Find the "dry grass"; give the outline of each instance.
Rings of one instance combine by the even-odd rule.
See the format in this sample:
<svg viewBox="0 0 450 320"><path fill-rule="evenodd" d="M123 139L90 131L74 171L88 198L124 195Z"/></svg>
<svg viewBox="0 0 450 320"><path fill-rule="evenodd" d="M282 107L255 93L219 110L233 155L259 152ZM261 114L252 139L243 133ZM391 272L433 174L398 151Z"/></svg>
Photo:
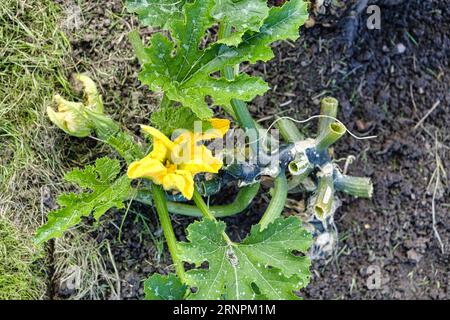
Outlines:
<svg viewBox="0 0 450 320"><path fill-rule="evenodd" d="M14 257L18 269L30 266L28 273L32 272L30 258L42 250L34 247L30 240L36 227L42 222L43 210L42 196L46 191L60 188L54 183L62 167L59 155L53 149L54 135L48 131L48 122L45 117L44 109L56 89L64 91L67 86L61 67L63 59L69 53L69 45L64 35L57 27L59 11L51 0L29 1L7 0L0 3L0 77L0 220L3 226L8 226L13 238L16 234L25 239L18 248L6 244L7 238L0 238L2 245L7 251L7 256ZM26 298L45 296L44 279L40 279L39 283L29 289L33 294L22 296ZM0 282L9 276L6 274L0 274ZM30 253L25 257L21 254L22 250Z"/></svg>

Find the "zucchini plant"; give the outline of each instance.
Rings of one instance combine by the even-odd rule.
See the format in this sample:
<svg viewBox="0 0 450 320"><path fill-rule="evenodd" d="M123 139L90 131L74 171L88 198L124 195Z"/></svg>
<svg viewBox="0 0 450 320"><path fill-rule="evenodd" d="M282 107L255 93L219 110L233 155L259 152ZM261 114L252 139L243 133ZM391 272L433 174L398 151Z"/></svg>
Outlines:
<svg viewBox="0 0 450 320"><path fill-rule="evenodd" d="M75 79L83 85L84 102L72 102L55 95L56 111L49 106L48 114L53 123L70 135L81 137L96 135L100 141L110 145L122 157L127 168L125 173L119 160L105 157L82 169L75 169L64 175L67 181L77 184L85 192L61 194L58 199L60 208L49 213L47 223L38 229L35 242L42 243L56 237L79 223L83 217L92 216L97 220L111 208L123 208L128 201L136 201L153 206L156 210L176 272L168 275L153 274L145 282L145 294L147 299L296 299L298 290L306 286L310 280L311 247L319 233L327 229L337 205L335 191L342 191L360 197L371 197L372 187L369 179L344 175L330 157L328 148L347 132L345 126L336 120L338 104L334 98L329 97L322 100L317 138L304 138L292 120L283 118L277 119L277 126L285 142L279 146L267 140L267 130L261 129L250 114L246 103L270 89L263 79L241 72L240 65L269 61L274 55L270 46L274 41L298 39L299 27L308 19L307 4L304 0L290 0L280 7L269 7L264 0L201 0L185 1L127 0L128 11L138 14L141 24L155 28L148 45L144 45L136 30L130 33L130 39L142 68L139 74L140 81L154 91L163 93L159 109L151 114L148 124L142 124L142 131L150 137L149 145L140 142L104 112L102 98L92 80L87 75L77 75ZM259 193L261 176L268 176L274 179L270 202L260 220L242 242L231 240L221 218L242 213ZM308 185L312 195L309 202L309 219L303 223L296 217L282 217L288 192ZM245 161L239 161L238 156L225 161L230 150L222 149L213 153L208 142L222 141L231 133L230 126L243 129L254 137L242 148L231 148L233 152L240 152ZM172 227L170 213L199 218L186 228L187 242L178 242ZM222 205L208 205L203 198L216 195L229 183L236 183L239 189L232 203ZM213 106L220 106L231 120L213 117Z"/></svg>

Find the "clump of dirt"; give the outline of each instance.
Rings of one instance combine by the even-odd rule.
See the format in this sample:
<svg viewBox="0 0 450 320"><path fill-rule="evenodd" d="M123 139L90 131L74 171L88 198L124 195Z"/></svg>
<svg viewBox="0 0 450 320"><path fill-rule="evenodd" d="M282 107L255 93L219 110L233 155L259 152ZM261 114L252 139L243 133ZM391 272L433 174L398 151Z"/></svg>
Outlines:
<svg viewBox="0 0 450 320"><path fill-rule="evenodd" d="M340 195L343 204L336 214L336 224L340 238L335 258L330 262L314 262L312 282L303 293L308 299L370 299L449 298L448 283L450 239L450 223L448 214L449 190L444 168L450 168L448 123L450 119L450 65L450 8L442 1L378 1L381 11L381 30L369 30L366 25L368 15L361 9L355 17L354 9L361 1L338 2L326 0L314 18L314 27L301 29L301 37L296 43L282 42L274 47L276 58L265 66L259 65L252 71L268 80L272 90L250 106L256 119L265 118L268 125L279 113L301 120L318 113L320 97L333 95L341 102L339 117L353 133L360 135L377 135L377 139L361 141L347 136L337 143L334 151L337 158L352 155L357 158L349 167L349 174L372 177L375 187L373 200L364 200ZM73 58L82 72L84 60L91 61L88 68L100 83L106 106L128 125L142 122L151 112L155 97L140 87L137 78L137 64L126 41L125 31L137 25L134 18L124 15L113 25L110 18L122 12L121 1L85 3L82 9L85 25L69 34L74 51ZM92 235L100 243L104 238L110 241L115 264L108 265L112 273L116 267L121 281L122 298L142 298L142 280L154 272L166 273L173 269L168 265L170 260L162 245L161 231L151 207L132 204L125 218L122 212L104 220ZM252 205L248 212L237 218L230 218L230 222L240 221L234 231L237 238L242 237L267 203L263 200ZM183 241L185 227L192 219L173 216L176 232ZM433 231L432 204L434 198L436 229L441 236L444 253ZM347 33L349 15L357 21L354 32ZM315 125L311 123L301 128L306 134L313 134Z"/></svg>

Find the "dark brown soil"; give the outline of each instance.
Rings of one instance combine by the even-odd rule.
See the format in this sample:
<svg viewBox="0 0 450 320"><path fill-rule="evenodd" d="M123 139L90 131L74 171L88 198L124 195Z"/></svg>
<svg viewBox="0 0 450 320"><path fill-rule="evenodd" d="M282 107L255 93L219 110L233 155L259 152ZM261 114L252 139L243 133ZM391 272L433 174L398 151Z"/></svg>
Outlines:
<svg viewBox="0 0 450 320"><path fill-rule="evenodd" d="M436 183L438 168L450 168L449 142L450 103L450 0L377 1L381 9L381 30L369 30L366 26L367 16L364 9L355 20L348 17L358 1L325 1L325 11L315 16L315 27L302 29L300 39L294 43L280 42L275 48L276 58L264 67L256 66L255 73L261 73L273 89L257 101L250 107L256 119L267 118L267 125L280 113L299 119L305 119L318 112L320 96L331 95L339 99L341 105L339 118L357 135L377 135L376 139L360 141L348 136L337 144L334 151L337 158L353 155L357 158L349 167L350 174L372 177L375 187L373 200L363 200L341 195L343 204L336 213L336 223L340 238L337 256L329 263L315 262L313 266L313 280L303 294L309 299L449 299L450 203L449 181L443 170L439 171L440 183ZM123 50L126 61L105 59L106 50L96 48L96 36L105 36L117 31L107 24L104 8L118 13L122 11L119 0L90 6L84 13L93 35L71 36L75 61L88 57L92 60L107 61L118 67L112 77L98 77L110 108L126 123L140 123L150 111L153 97L143 89L135 89L138 84L136 78L137 62L132 60L126 40L111 43L110 51ZM99 241L106 238L112 241L112 250L122 283L122 298L142 298L142 280L154 272L168 272L170 260L164 251L156 248L161 232L151 208L133 205L124 221L120 241L118 231L112 224L120 225L124 213L116 213L93 236ZM266 202L262 197L248 212L238 219L239 234L255 222ZM382 281L380 289L369 289L366 282L371 279L366 270L379 268ZM442 239L444 254L433 231L432 212L433 192L435 201L436 228ZM190 219L174 217L176 229L179 235ZM306 133L314 133L314 127L313 123L301 128ZM138 102L144 112L132 110ZM155 234L156 243L149 234ZM125 19L133 25L134 20Z"/></svg>

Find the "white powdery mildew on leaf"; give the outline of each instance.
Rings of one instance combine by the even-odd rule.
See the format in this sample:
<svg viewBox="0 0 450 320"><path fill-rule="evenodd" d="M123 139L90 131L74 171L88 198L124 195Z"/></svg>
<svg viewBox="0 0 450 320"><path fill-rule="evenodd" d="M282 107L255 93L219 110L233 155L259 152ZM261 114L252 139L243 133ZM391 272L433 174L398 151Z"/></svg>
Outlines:
<svg viewBox="0 0 450 320"><path fill-rule="evenodd" d="M163 27L167 26L170 21L179 17L181 13L181 10L186 1L184 0L127 0L126 4L128 11L134 13L138 14L141 22L145 25L155 27Z"/></svg>
<svg viewBox="0 0 450 320"><path fill-rule="evenodd" d="M308 257L294 255L293 250L306 253L311 243L311 235L301 227L301 222L296 218L292 217L287 219L280 218L260 232L259 226L254 226L248 237L240 243L228 243L223 236L226 224L209 220L194 223L188 227L188 242L180 244L180 255L184 261L200 266L203 262L208 262L208 269L194 269L187 272L186 277L188 286L197 287L197 292L188 297L192 299L252 299L263 297L269 299L295 299L293 292L305 286L309 281L310 274L309 270L310 262Z"/></svg>
<svg viewBox="0 0 450 320"><path fill-rule="evenodd" d="M270 60L274 55L269 45L275 41L286 39L295 40L298 36L298 29L307 19L307 6L303 0L292 0L286 3L282 8L271 8L268 14L263 9L259 16L267 16L261 26L261 21L253 23L246 23L248 28L234 33L239 35L239 42L231 41L236 46L229 46L219 43L210 44L204 49L199 48L207 29L214 25L213 12L216 4L214 0L198 0L184 5L182 18L172 20L169 27L171 38L164 36L160 33L155 34L150 41L150 47L146 49L149 62L144 64L139 77L142 83L148 85L154 91L162 90L170 100L177 101L189 108L201 119L211 118L212 114L206 101L206 97L210 97L215 105L220 105L230 109L232 99L251 101L255 96L264 94L268 90L268 86L262 79L243 74L232 80L211 76L226 67L246 62L253 63ZM241 5L248 2L239 0L235 5ZM231 19L227 15L223 14L222 19Z"/></svg>
<svg viewBox="0 0 450 320"><path fill-rule="evenodd" d="M158 274L154 274L144 282L144 291L146 300L182 300L186 293L187 288L174 274L170 274L165 276Z"/></svg>

